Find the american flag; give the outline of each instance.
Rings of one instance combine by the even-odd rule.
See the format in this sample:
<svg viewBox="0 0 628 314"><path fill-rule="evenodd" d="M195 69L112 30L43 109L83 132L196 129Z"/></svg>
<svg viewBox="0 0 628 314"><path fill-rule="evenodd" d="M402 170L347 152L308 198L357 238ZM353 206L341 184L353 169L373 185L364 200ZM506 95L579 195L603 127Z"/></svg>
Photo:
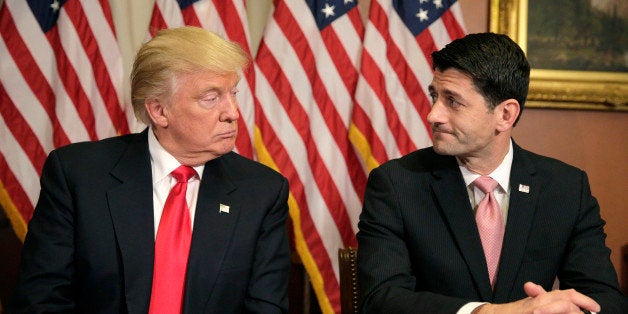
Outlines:
<svg viewBox="0 0 628 314"><path fill-rule="evenodd" d="M149 35L154 36L157 31L161 29L185 26L197 26L214 32L225 38L238 43L249 55L251 54L249 33L246 10L244 0L235 0L231 1L219 0L156 0L149 28ZM240 116L238 123L239 130L235 149L239 154L252 159L256 159L253 146L253 141L255 102L253 91L255 87L255 72L253 66L249 66L243 73L243 77L238 86L239 92L236 96L239 104Z"/></svg>
<svg viewBox="0 0 628 314"><path fill-rule="evenodd" d="M431 106L428 89L432 74L430 54L434 51L440 49L453 40L464 36L465 32L460 6L457 1L437 0L424 0L412 1L372 0L365 35L360 76L355 97L356 101L350 132L351 141L360 153L369 171L380 164L390 159L399 157L420 148L431 145L431 132L427 119Z"/></svg>
<svg viewBox="0 0 628 314"><path fill-rule="evenodd" d="M113 23L108 1L81 1L5 0L0 8L0 167L0 204L6 211L19 238L23 240L26 232L26 224L30 219L39 194L39 177L47 154L53 149L72 142L95 140L130 132L129 121L136 121L132 116L132 110L125 110L123 91L123 77L122 60L115 35Z"/></svg>
<svg viewBox="0 0 628 314"><path fill-rule="evenodd" d="M356 1L343 0L333 1L274 0L274 11L266 26L256 58L256 94L259 100L256 121L259 140L256 147L260 161L272 166L288 178L291 192L289 203L296 248L310 277L322 310L327 313L340 311L337 256L338 248L357 245L355 235L366 179L366 172L348 138L348 130L352 110L364 29Z"/></svg>

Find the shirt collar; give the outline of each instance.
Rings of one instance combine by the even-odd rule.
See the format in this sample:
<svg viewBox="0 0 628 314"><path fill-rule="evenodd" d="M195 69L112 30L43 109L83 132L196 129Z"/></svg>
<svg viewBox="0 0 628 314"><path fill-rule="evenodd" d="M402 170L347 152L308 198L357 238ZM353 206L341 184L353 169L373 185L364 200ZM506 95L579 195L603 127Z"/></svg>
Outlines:
<svg viewBox="0 0 628 314"><path fill-rule="evenodd" d="M498 167L494 171L489 174L490 177L497 181L502 190L506 192L509 191L509 180L511 169L513 157L513 148L512 141L511 139L508 152ZM465 167L459 162L459 167L464 179L466 187L467 186L471 185L475 179L481 176L476 173L469 170Z"/></svg>
<svg viewBox="0 0 628 314"><path fill-rule="evenodd" d="M158 182L169 176L171 172L182 165L167 151L166 151L156 138L153 132L152 126L150 126L148 132L148 144L152 167L153 182ZM204 164L199 166L194 167L193 166L200 180L204 169Z"/></svg>

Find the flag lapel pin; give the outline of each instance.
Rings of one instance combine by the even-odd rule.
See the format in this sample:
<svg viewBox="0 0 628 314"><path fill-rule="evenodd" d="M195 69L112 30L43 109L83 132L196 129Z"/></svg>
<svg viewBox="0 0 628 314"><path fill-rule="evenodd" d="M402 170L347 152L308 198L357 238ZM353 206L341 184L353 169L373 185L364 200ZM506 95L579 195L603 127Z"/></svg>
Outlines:
<svg viewBox="0 0 628 314"><path fill-rule="evenodd" d="M226 213L228 214L230 210L230 207L228 205L220 204L219 207L219 213Z"/></svg>
<svg viewBox="0 0 628 314"><path fill-rule="evenodd" d="M519 191L525 193L529 193L529 186L527 185L519 184Z"/></svg>

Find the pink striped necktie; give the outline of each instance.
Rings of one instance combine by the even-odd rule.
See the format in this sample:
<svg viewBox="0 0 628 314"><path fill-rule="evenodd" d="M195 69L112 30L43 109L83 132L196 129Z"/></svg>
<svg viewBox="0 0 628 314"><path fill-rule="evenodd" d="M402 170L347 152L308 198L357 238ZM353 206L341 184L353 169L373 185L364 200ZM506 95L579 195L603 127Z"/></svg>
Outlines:
<svg viewBox="0 0 628 314"><path fill-rule="evenodd" d="M476 214L476 221L480 236L487 264L490 281L493 288L497 273L505 229L502 210L493 193L498 184L495 180L487 176L481 176L472 183L478 188L485 193L485 197L479 202Z"/></svg>
<svg viewBox="0 0 628 314"><path fill-rule="evenodd" d="M180 166L170 174L178 181L172 188L166 200L160 221L155 242L155 254L153 280L149 311L150 314L182 314L187 264L191 240L191 222L186 197L187 186L188 180L196 174L195 170L188 166Z"/></svg>

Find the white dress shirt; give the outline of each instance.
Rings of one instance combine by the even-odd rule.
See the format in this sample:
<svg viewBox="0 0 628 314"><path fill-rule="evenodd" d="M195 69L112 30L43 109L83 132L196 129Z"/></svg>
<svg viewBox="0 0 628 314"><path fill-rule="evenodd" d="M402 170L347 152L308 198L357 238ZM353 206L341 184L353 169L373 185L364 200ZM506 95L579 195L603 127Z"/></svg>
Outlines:
<svg viewBox="0 0 628 314"><path fill-rule="evenodd" d="M173 156L164 149L154 135L151 127L148 132L148 145L151 159L151 163L153 190L154 230L156 236L160 220L166 200L171 189L176 183L176 179L169 174L181 165ZM188 181L186 196L187 203L190 211L191 226L193 229L193 224L198 193L202 174L204 169L204 165L193 167L197 174Z"/></svg>
<svg viewBox="0 0 628 314"><path fill-rule="evenodd" d="M502 209L505 224L507 219L509 199L510 190L509 181L513 157L513 153L512 140L508 152L498 167L492 172L488 176L497 181L498 185L493 192L497 201ZM478 188L473 185L474 180L481 176L481 175L471 171L462 165L459 166L468 191L471 206L475 212L480 201L484 198L485 194Z"/></svg>

